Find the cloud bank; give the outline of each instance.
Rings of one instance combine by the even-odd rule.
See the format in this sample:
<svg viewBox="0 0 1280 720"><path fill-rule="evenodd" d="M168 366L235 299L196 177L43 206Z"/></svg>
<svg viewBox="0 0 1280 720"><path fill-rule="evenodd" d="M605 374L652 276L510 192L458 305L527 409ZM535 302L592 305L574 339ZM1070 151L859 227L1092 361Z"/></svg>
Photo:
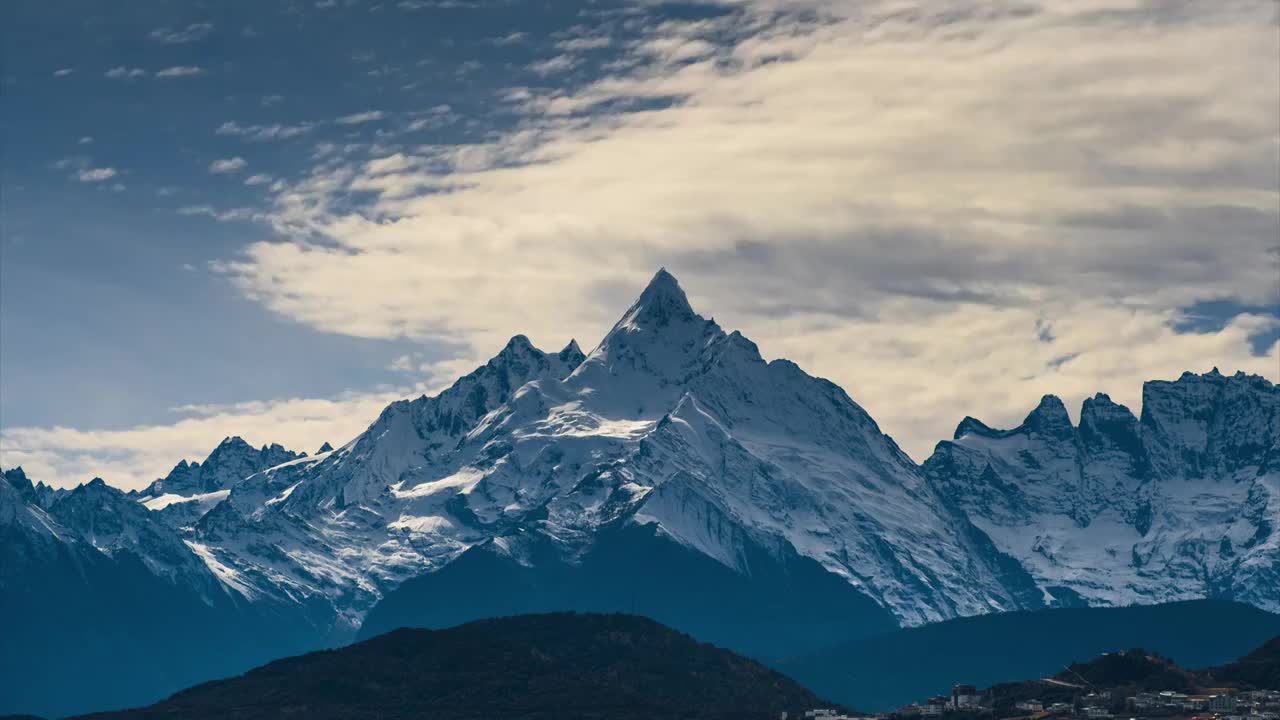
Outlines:
<svg viewBox="0 0 1280 720"><path fill-rule="evenodd" d="M571 334L596 339L653 269L665 264L679 275L705 311L749 332L771 356L788 356L848 387L919 458L966 413L1011 423L1046 391L1068 395L1105 390L1136 405L1141 381L1214 364L1277 376L1276 346L1257 356L1248 338L1274 329L1274 316L1240 315L1219 332L1199 335L1174 332L1183 309L1200 300L1225 297L1250 305L1275 305L1280 195L1280 39L1273 3L1044 2L967 3L921 8L894 2L824 4L798 14L794 4L746 3L718 19L662 24L628 49L625 69L579 88L522 94L523 123L491 144L422 148L361 166L325 164L278 194L274 221L284 240L259 242L222 267L247 295L299 322L360 336L461 340L481 352L520 330L553 347ZM356 211L337 211L356 192L377 198Z"/></svg>
<svg viewBox="0 0 1280 720"><path fill-rule="evenodd" d="M215 265L242 293L280 315L326 331L373 338L403 337L470 348L446 369L469 370L520 331L552 349L575 336L587 347L603 334L659 265L673 270L701 311L755 339L768 357L787 357L845 387L918 460L966 414L999 426L1017 423L1045 392L1061 394L1071 405L1099 390L1139 410L1141 381L1218 367L1280 378L1280 345L1254 346L1278 330L1276 314L1242 311L1203 331L1187 332L1187 308L1206 300L1229 300L1243 307L1276 307L1280 262L1280 39L1274 2L1233 0L1211 3L1104 0L920 4L894 1L725 3L725 13L701 20L654 23L625 44L605 28L562 41L560 50L617 52L604 75L574 86L509 89L500 97L520 116L515 128L480 145L350 145L374 154L318 152L307 176L276 182L265 218L277 235ZM386 115L370 111L334 119L358 132Z"/></svg>

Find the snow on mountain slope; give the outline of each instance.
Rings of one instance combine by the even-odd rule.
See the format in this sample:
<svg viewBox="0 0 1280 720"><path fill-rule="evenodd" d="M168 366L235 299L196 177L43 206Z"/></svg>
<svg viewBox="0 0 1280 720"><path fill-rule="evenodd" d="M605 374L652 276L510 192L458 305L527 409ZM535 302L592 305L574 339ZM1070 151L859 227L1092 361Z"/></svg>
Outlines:
<svg viewBox="0 0 1280 720"><path fill-rule="evenodd" d="M209 455L203 463L180 461L166 477L155 481L144 490L129 493L150 510L158 512L161 519L174 528L189 527L219 502L227 497L232 487L249 476L264 470L306 456L288 450L277 444L266 445L256 450L239 436L226 437Z"/></svg>
<svg viewBox="0 0 1280 720"><path fill-rule="evenodd" d="M598 529L615 522L656 523L665 535L744 573L741 546L790 547L851 583L909 624L1019 606L995 572L971 552L964 531L902 452L841 389L782 360L767 364L751 342L694 313L675 279L662 270L594 351L584 359L574 343L558 354L543 353L518 336L493 360L436 397L393 403L360 438L323 456L294 460L235 484L228 499L194 525L194 538L217 564L262 596L327 599L353 628L376 599L405 579L443 566L470 547L496 539L517 554L523 538L546 537L568 558L589 548Z"/></svg>
<svg viewBox="0 0 1280 720"><path fill-rule="evenodd" d="M387 407L365 433L341 448L285 462L235 484L227 500L193 526L193 539L225 576L258 597L297 602L319 600L330 604L341 617L334 637L350 636L368 609L386 588L448 561L488 534L452 516L445 506L454 496L431 489L460 488L466 483L449 475L450 461L468 429L530 380L567 376L582 360L581 350L572 342L558 353L543 353L522 336L515 336L497 356L438 395L396 402Z"/></svg>
<svg viewBox="0 0 1280 720"><path fill-rule="evenodd" d="M202 565L193 582L218 582L232 597L299 610L325 643L350 639L372 606L408 579L435 572L476 547L529 567L542 561L571 564L592 555L602 534L621 539L637 528L748 577L763 553L772 553L776 570L798 557L856 589L904 624L1055 604L1118 604L1223 595L1280 610L1280 499L1280 403L1275 386L1260 378L1185 375L1177 381L1147 383L1142 420L1102 395L1086 401L1077 428L1058 399L1047 396L1019 427L1005 432L968 417L922 468L916 466L844 391L785 360L764 361L753 342L695 313L674 277L662 270L589 356L572 343L558 353L545 353L517 335L493 359L436 396L391 403L363 434L341 447L302 457L274 445L258 450L229 437L201 464L183 463L124 507L97 482L60 496L26 483L27 525L45 516L87 538L104 553L135 552L159 577L178 578Z"/></svg>
<svg viewBox="0 0 1280 720"><path fill-rule="evenodd" d="M37 491L21 468L3 471L3 480L0 484L0 527L30 539L34 546L48 546L75 542L74 535L58 525L57 520L51 517L38 501Z"/></svg>
<svg viewBox="0 0 1280 720"><path fill-rule="evenodd" d="M138 494L145 497L158 497L164 495L194 496L228 489L246 477L262 470L301 457L296 453L288 450L276 443L256 450L238 435L224 439L210 454L203 463L180 461L165 478L157 480Z"/></svg>
<svg viewBox="0 0 1280 720"><path fill-rule="evenodd" d="M148 571L171 584L193 590L211 604L227 600L226 591L202 560L191 551L175 531L158 521L150 511L124 493L107 485L99 478L72 490L52 505L48 512L61 526L68 529L108 557L130 555L141 561Z"/></svg>
<svg viewBox="0 0 1280 720"><path fill-rule="evenodd" d="M1280 466L1275 461L1280 443L1280 389L1257 376L1223 376L1216 371L1201 376L1187 373L1174 382L1152 381L1144 386L1142 419L1102 394L1084 402L1079 428L1073 427L1060 400L1049 395L1017 429L996 431L969 417L959 425L954 441L941 443L923 468L931 484L994 542L999 550L1019 560L1051 602L1112 605L1157 602L1204 597L1229 597L1280 611L1280 533Z"/></svg>

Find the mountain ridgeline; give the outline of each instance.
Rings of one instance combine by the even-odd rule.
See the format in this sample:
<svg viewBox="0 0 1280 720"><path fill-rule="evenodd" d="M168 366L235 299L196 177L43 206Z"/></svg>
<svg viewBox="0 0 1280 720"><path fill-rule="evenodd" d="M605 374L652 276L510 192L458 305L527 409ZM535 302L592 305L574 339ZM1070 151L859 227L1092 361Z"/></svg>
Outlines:
<svg viewBox="0 0 1280 720"><path fill-rule="evenodd" d="M72 712L150 702L196 679L236 673L270 657L347 642L404 626L438 628L498 615L564 610L641 613L704 640L760 658L797 657L894 630L972 616L1047 608L1167 603L1203 598L1240 601L1273 613L1280 609L1280 390L1264 378L1213 372L1146 384L1141 418L1101 394L1085 402L1078 427L1057 398L1047 396L1017 429L997 430L968 417L921 467L911 460L841 388L784 360L765 361L752 341L695 313L674 277L662 270L589 355L572 342L558 352L543 352L518 335L491 360L435 396L394 402L353 441L308 455L228 438L202 463L183 462L143 491L125 494L97 480L72 490L53 490L12 469L0 487L0 632L16 640L0 646L0 711ZM93 687L77 694L56 692L66 662L95 667ZM129 647L116 662L100 663L92 648ZM211 660L197 637L232 647Z"/></svg>

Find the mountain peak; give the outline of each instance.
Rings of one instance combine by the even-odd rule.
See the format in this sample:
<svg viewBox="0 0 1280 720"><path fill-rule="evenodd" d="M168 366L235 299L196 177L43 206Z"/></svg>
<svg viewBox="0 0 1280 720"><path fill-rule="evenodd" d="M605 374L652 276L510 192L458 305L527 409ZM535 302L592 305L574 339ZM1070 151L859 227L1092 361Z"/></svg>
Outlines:
<svg viewBox="0 0 1280 720"><path fill-rule="evenodd" d="M526 355L538 351L527 336L523 334L517 334L511 338L497 356L504 357L515 355Z"/></svg>
<svg viewBox="0 0 1280 720"><path fill-rule="evenodd" d="M319 454L333 451L333 447L330 443L326 441L316 452L316 454Z"/></svg>
<svg viewBox="0 0 1280 720"><path fill-rule="evenodd" d="M1046 435L1055 436L1069 435L1073 428L1069 415L1063 402L1058 396L1050 394L1043 396L1036 409L1031 412L1024 421L1023 426L1030 430Z"/></svg>
<svg viewBox="0 0 1280 720"><path fill-rule="evenodd" d="M677 279L664 267L660 267L651 279L646 288L645 292L656 289L665 288L679 291L680 287Z"/></svg>
<svg viewBox="0 0 1280 720"><path fill-rule="evenodd" d="M215 449L214 452L224 449L237 448L247 449L251 451L253 450L252 446L247 443L241 436L229 436L224 438Z"/></svg>
<svg viewBox="0 0 1280 720"><path fill-rule="evenodd" d="M645 327L663 327L673 322L701 319L692 308L685 293L674 276L663 268L656 273L615 329L623 329L635 330Z"/></svg>
<svg viewBox="0 0 1280 720"><path fill-rule="evenodd" d="M953 434L953 440L958 440L967 435L974 434L974 435L985 436L995 434L995 431L981 421L971 416L966 416L958 425Z"/></svg>
<svg viewBox="0 0 1280 720"><path fill-rule="evenodd" d="M586 360L582 362L568 379L574 390L587 390L600 406L611 405L613 410L633 418L663 412L674 404L682 392L680 385L698 367L699 359L711 342L725 335L715 323L700 316L693 310L674 276L663 269L658 271L640 295Z"/></svg>
<svg viewBox="0 0 1280 720"><path fill-rule="evenodd" d="M34 489L31 482L20 465L12 469L0 472L4 480L26 498L32 495Z"/></svg>
<svg viewBox="0 0 1280 720"><path fill-rule="evenodd" d="M558 357L562 360L575 366L585 359L585 355L575 339L571 339L567 345L558 353Z"/></svg>

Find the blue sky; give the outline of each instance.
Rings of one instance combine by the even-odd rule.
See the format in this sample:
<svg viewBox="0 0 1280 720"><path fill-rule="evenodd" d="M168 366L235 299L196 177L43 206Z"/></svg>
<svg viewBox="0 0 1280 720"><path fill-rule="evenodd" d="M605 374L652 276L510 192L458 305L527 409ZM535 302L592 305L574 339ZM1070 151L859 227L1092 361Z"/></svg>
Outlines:
<svg viewBox="0 0 1280 720"><path fill-rule="evenodd" d="M14 1L3 5L4 160L0 178L0 462L64 486L100 475L122 486L140 486L182 457L198 458L226 434L303 448L351 439L389 399L435 389L491 355L518 331L551 349L575 337L589 350L659 265L676 272L700 310L756 339L766 356L791 358L846 387L918 460L966 414L999 424L1015 422L1048 391L1077 402L1101 390L1139 409L1142 381L1215 366L1279 378L1280 41L1275 4L1261 0L1207 4L1105 0L924 4L750 0L682 4L472 0L75 3Z"/></svg>
<svg viewBox="0 0 1280 720"><path fill-rule="evenodd" d="M573 23L577 10L500 5L407 11L391 4L374 13L365 5L316 8L313 4L139 2L109 9L99 3L23 3L7 6L6 115L11 126L5 150L4 368L6 379L0 410L6 425L69 425L112 428L172 420L172 406L253 398L324 394L343 388L404 380L386 366L417 343L330 334L262 311L206 267L268 232L246 222L218 222L200 211L264 206L265 186L244 184L252 176L286 177L306 171L316 145L375 141L472 142L510 126L515 116L489 112L494 93L511 80L504 66L529 64L537 55L526 43L492 42L519 29L541 35ZM293 138L254 142L218 129L229 123L297 131ZM211 174L210 165L226 158L246 160L242 171ZM385 117L350 125L335 120L374 111ZM157 78L166 68L197 68L188 76ZM108 78L113 67L146 73L136 78ZM440 118L413 132L404 129L420 118Z"/></svg>

